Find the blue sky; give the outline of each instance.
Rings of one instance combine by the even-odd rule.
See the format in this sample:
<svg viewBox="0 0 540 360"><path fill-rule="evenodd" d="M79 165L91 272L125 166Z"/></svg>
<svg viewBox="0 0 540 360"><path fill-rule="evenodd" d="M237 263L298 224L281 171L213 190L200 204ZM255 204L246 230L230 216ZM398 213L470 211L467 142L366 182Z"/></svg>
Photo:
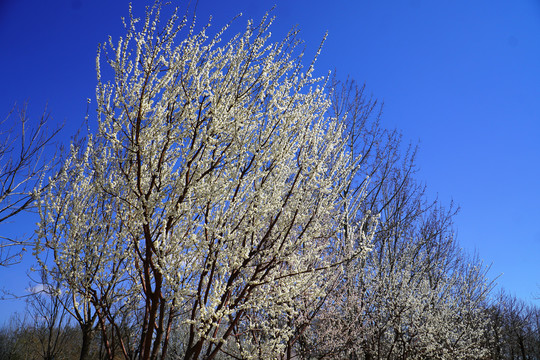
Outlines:
<svg viewBox="0 0 540 360"><path fill-rule="evenodd" d="M439 0L435 1L421 0L288 0L230 1L199 0L197 15L200 26L213 14L215 28L221 27L240 12L244 15L236 22L235 29L239 31L250 17L257 20L275 4L273 38L278 41L292 26L299 25L308 57L314 54L325 33L329 34L316 68L320 75L336 68L340 77L350 76L361 83L365 82L369 93L384 102L383 126L402 130L405 141L420 145L418 179L428 185L429 196L448 204L452 199L462 208L455 223L461 245L469 252L477 251L486 264L493 264L490 273L503 288L525 300L540 303L540 273L540 1L526 0ZM36 118L47 104L53 120L51 126L66 122L60 140L67 144L71 135L80 127L86 112L86 100L95 96L95 59L98 43L122 35L121 16L127 16L127 1L83 0L5 0L0 2L0 115L3 119L14 103L29 101L30 114ZM0 270L0 286L22 294L29 281L25 272L32 261L31 254L20 266ZM0 233L31 233L35 219L26 215L13 223L0 225ZM15 301L3 302L0 307L0 322L21 305ZM148 1L134 1L135 13L142 14ZM186 1L177 3L182 9Z"/></svg>

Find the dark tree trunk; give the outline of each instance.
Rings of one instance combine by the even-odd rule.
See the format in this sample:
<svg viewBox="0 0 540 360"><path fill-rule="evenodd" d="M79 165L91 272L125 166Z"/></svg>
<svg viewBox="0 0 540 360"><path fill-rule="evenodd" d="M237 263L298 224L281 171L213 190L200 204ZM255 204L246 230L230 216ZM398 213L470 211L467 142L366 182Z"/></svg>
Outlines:
<svg viewBox="0 0 540 360"><path fill-rule="evenodd" d="M90 358L90 347L93 337L93 328L92 324L84 324L86 325L81 325L82 337L82 343L80 355L80 360L89 360Z"/></svg>

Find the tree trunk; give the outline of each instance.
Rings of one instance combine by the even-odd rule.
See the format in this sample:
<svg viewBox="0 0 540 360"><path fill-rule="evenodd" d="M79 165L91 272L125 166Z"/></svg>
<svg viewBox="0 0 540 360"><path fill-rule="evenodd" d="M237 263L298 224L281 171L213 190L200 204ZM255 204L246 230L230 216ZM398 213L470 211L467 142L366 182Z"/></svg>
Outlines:
<svg viewBox="0 0 540 360"><path fill-rule="evenodd" d="M80 360L89 360L90 358L90 347L93 337L93 329L92 324L84 324L86 325L81 325L82 337L82 343L80 355Z"/></svg>

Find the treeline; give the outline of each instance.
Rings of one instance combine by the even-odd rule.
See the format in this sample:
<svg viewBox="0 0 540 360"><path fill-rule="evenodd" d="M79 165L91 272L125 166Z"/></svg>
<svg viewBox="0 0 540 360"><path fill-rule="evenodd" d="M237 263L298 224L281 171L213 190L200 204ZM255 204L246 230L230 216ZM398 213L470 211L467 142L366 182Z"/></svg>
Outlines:
<svg viewBox="0 0 540 360"><path fill-rule="evenodd" d="M490 355L492 359L540 359L540 308L535 305L529 304L515 297L501 293L493 299L493 304L487 309L489 314L490 324L488 335L488 339L490 346Z"/></svg>
<svg viewBox="0 0 540 360"><path fill-rule="evenodd" d="M483 311L488 319L486 329L476 345L484 354L480 357L472 355L476 350L471 351L470 355L463 353L454 358L502 360L530 360L540 358L540 307L526 303L512 296L500 293ZM36 308L29 309L26 315L14 315L0 330L0 360L75 360L80 358L82 343L81 330L60 314L41 314L42 318L36 317ZM390 337L373 337L367 333L356 339L347 338L347 341L338 341L322 338L310 344L308 349L304 341L291 358L304 359L424 359L452 358L452 351L446 356L438 356L425 351L416 344L411 344L407 353L401 352L399 343ZM87 359L109 359L100 335L96 333L90 344ZM314 325L312 331L325 332L338 330L325 328L321 329L319 325ZM176 355L168 355L167 359L177 359ZM377 350L372 349L377 342ZM224 356L219 358L226 359L231 357ZM34 317L29 316L33 313Z"/></svg>
<svg viewBox="0 0 540 360"><path fill-rule="evenodd" d="M494 296L485 264L459 249L452 222L458 209L427 198L424 185L416 181L416 148L402 144L400 133L380 126L382 107L354 82L313 78L313 65L303 68L294 30L279 43L268 43L270 20L266 16L257 26L249 21L245 32L220 45L224 29L211 38L205 28L198 33L175 13L160 27L161 4L156 1L139 30L133 15L125 37L116 44L111 40L103 51L114 75L110 82L102 82L98 56L97 131L74 142L51 177L31 173L37 183L21 211L33 205L41 217L32 247L42 275L28 301L28 313L4 326L0 337L1 355L9 359L362 359L539 359L539 309L506 295ZM184 30L185 39L174 42Z"/></svg>

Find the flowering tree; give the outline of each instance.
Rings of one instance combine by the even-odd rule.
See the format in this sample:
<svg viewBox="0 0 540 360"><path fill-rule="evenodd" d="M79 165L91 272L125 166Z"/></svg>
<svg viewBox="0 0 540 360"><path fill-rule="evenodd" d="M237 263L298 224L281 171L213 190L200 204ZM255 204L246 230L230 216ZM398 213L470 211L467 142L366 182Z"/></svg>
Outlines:
<svg viewBox="0 0 540 360"><path fill-rule="evenodd" d="M43 267L73 295L74 309L89 309L88 317L97 316L109 357L119 352L126 358L165 358L170 343L175 355L187 359L212 359L222 352L238 358L269 358L288 353L295 330L293 322L299 310L324 298L328 290L324 281L329 272L368 251L371 216L357 213L362 199L362 192L347 192L358 168L358 158L348 153L341 119L325 115L329 104L319 80L312 77L313 64L302 73L301 54L296 55L296 32L290 32L282 42L268 43L270 21L265 17L256 27L249 21L246 31L224 44L220 41L225 28L209 38L207 26L198 33L175 13L162 26L159 21L161 7L150 8L140 30L134 16L126 27L127 35L116 43L109 41L107 60L115 80L104 83L98 54L98 132L89 136L83 148L74 147L62 171L40 204L41 223L36 253ZM45 253L52 252L53 262L46 262ZM176 41L184 30L184 40Z"/></svg>
<svg viewBox="0 0 540 360"><path fill-rule="evenodd" d="M335 114L346 113L349 149L364 154L356 181L351 184L350 192L363 188L366 195L362 204L363 210L380 214L377 228L374 234L372 250L366 257L355 259L342 268L342 273L328 299L313 317L312 326L301 336L299 350L305 359L315 358L324 359L466 359L483 358L488 354L485 339L488 319L485 312L486 299L492 285L486 281L487 269L476 259L468 259L457 247L452 227L453 211L446 211L436 204L426 201L423 187L414 181L414 150L402 154L399 134L380 128L376 102L364 96L364 89L349 81L343 83L335 82L332 87L332 110ZM365 183L366 174L370 181Z"/></svg>

